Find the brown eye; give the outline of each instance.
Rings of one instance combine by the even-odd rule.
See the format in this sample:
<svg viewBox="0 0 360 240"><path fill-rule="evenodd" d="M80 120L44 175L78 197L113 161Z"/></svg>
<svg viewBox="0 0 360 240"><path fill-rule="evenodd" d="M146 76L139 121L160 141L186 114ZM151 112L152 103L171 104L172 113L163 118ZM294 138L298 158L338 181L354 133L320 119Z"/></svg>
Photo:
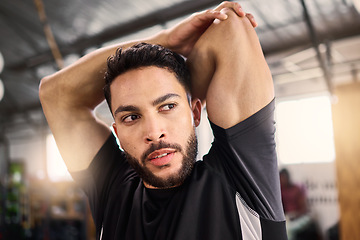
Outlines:
<svg viewBox="0 0 360 240"><path fill-rule="evenodd" d="M123 118L122 117L122 122L129 123L130 123L140 118L140 117L139 115L131 114L133 115L128 115Z"/></svg>
<svg viewBox="0 0 360 240"><path fill-rule="evenodd" d="M171 103L173 104L169 104L163 105L160 109L160 111L168 111L172 109L177 105L175 104Z"/></svg>

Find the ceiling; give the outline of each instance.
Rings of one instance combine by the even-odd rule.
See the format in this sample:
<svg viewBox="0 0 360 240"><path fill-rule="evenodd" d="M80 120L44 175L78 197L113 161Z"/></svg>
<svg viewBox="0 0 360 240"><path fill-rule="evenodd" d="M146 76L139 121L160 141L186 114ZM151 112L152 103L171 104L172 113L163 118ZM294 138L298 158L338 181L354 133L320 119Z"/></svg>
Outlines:
<svg viewBox="0 0 360 240"><path fill-rule="evenodd" d="M213 0L83 0L35 0L31 1L15 0L0 0L0 49L5 65L0 77L4 86L4 96L0 103L0 135L28 127L34 132L46 125L38 97L38 86L41 78L71 63L89 51L110 43L145 36L172 25L192 12L213 7L221 2ZM360 15L351 0L250 0L240 2L244 9L254 15L259 25L256 29L266 57L272 72L278 97L284 97L326 91L331 92L335 85L350 81L358 81L360 68Z"/></svg>

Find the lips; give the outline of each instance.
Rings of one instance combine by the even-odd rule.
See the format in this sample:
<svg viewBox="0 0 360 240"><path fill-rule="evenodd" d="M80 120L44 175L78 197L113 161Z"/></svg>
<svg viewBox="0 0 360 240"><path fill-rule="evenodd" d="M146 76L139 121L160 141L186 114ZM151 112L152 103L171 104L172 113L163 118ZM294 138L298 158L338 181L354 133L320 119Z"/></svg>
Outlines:
<svg viewBox="0 0 360 240"><path fill-rule="evenodd" d="M176 150L168 148L163 149L157 150L148 155L147 159L154 165L157 166L161 166L165 165L169 163L173 157L176 151Z"/></svg>

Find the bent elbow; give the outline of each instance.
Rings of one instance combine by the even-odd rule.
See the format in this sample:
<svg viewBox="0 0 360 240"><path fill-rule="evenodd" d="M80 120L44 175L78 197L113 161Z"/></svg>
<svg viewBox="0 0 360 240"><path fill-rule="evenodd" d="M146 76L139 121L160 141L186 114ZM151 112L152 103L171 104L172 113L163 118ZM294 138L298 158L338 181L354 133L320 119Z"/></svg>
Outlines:
<svg viewBox="0 0 360 240"><path fill-rule="evenodd" d="M45 103L49 102L50 100L55 99L55 96L57 96L57 90L58 88L55 83L56 83L51 75L49 76L47 76L41 79L39 86L39 98L42 105Z"/></svg>
<svg viewBox="0 0 360 240"><path fill-rule="evenodd" d="M45 97L47 96L49 91L48 90L48 85L47 80L48 82L48 77L45 77L40 80L39 89L39 96L40 102L44 102L42 101L47 98Z"/></svg>

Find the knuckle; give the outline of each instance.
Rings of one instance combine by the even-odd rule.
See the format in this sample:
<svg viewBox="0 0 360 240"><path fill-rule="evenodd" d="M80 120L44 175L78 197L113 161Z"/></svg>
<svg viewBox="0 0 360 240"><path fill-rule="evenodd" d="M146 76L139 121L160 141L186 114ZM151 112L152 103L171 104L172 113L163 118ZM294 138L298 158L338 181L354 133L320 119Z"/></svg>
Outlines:
<svg viewBox="0 0 360 240"><path fill-rule="evenodd" d="M191 14L190 16L192 19L197 18L206 12L204 11L202 12L196 12Z"/></svg>
<svg viewBox="0 0 360 240"><path fill-rule="evenodd" d="M206 12L204 13L208 14L213 13L213 10L212 9L208 9L204 11Z"/></svg>

